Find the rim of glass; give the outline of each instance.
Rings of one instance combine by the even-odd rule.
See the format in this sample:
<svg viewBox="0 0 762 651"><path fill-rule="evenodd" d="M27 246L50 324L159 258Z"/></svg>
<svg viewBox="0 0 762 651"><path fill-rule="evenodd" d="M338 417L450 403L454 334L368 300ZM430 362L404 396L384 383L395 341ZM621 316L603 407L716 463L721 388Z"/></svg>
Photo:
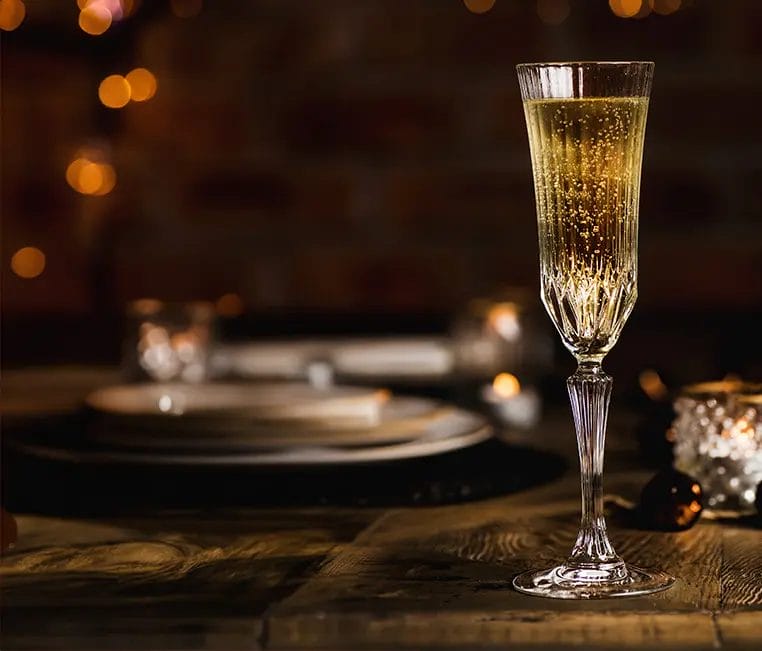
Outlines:
<svg viewBox="0 0 762 651"><path fill-rule="evenodd" d="M522 63L516 64L516 68L547 67L563 67L588 65L605 66L629 66L634 65L655 66L655 62L646 60L620 61L606 61L584 60L578 61L566 61L536 62Z"/></svg>

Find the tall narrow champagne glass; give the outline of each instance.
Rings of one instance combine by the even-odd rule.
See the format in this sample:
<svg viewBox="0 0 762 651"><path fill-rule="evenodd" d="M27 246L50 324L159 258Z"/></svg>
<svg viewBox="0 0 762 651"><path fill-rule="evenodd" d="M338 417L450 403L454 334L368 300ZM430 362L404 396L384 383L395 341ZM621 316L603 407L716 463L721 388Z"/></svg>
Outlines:
<svg viewBox="0 0 762 651"><path fill-rule="evenodd" d="M624 596L650 593L668 588L674 580L667 574L626 565L608 541L602 503L602 480L605 433L612 380L602 369L601 362L615 344L637 298L637 248L640 178L645 126L653 69L653 62L572 62L568 63L522 64L517 67L529 137L538 219L542 300L564 343L578 361L578 369L567 381L577 435L581 474L582 510L580 531L569 559L559 566L520 574L513 582L518 591L549 597L573 599Z"/></svg>

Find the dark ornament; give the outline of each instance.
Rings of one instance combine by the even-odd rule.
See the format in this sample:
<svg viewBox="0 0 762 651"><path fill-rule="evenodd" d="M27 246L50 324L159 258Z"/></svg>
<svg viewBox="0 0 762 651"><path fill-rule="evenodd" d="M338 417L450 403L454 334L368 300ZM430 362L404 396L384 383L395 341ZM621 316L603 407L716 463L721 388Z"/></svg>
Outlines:
<svg viewBox="0 0 762 651"><path fill-rule="evenodd" d="M688 475L670 468L658 472L643 488L637 514L643 527L663 531L681 531L689 529L699 520L703 507L703 494L701 486L698 481Z"/></svg>

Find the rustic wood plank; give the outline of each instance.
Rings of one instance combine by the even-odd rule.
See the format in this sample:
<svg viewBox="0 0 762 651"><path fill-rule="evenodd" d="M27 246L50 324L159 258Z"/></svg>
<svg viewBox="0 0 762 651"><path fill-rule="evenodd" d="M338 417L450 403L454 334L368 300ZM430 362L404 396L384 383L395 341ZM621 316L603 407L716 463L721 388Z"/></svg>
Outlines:
<svg viewBox="0 0 762 651"><path fill-rule="evenodd" d="M394 618L378 612L369 617L362 613L336 613L329 617L322 613L280 617L270 622L267 649L321 648L348 649L369 647L394 649L449 648L530 648L557 649L569 647L591 649L633 649L706 650L717 648L712 620L710 613L638 613L618 612L580 613L548 611L522 612L508 612L497 615L476 611L412 612L401 618Z"/></svg>
<svg viewBox="0 0 762 651"><path fill-rule="evenodd" d="M563 498L564 487L562 483L555 487L546 487L515 496L473 504L427 509L400 510L389 513L364 532L350 547L323 567L318 578L353 576L359 570L378 573L379 578L395 576L399 571L391 567L389 572L378 568L379 563L406 567L405 576L409 577L410 561L438 558L431 575L441 574L442 563L467 564L471 572L503 574L522 570L542 563L562 560L574 541L578 524L578 499ZM688 588L698 592L677 600L673 598L670 607L685 600L685 607L711 609L719 604L719 585L721 533L717 527L703 525L686 532L671 534L610 527L612 536L626 559L648 566L658 566L678 573ZM415 571L420 575L424 570L418 567Z"/></svg>
<svg viewBox="0 0 762 651"><path fill-rule="evenodd" d="M722 606L723 610L729 610L741 607L754 606L762 607L762 529L734 527L718 523L717 527L722 527L723 535L723 560L721 592ZM759 630L760 640L762 647L762 625Z"/></svg>
<svg viewBox="0 0 762 651"><path fill-rule="evenodd" d="M675 648L713 647L718 642L711 612L719 608L722 559L722 529L712 524L698 526L684 533L668 534L610 526L614 543L629 562L663 568L679 577L675 587L665 593L629 599L598 601L548 601L520 594L511 589L511 579L520 571L561 561L576 537L579 506L574 479L521 494L469 505L389 512L323 565L319 573L268 614L268 626L271 646L299 645L304 640L329 646L370 639L381 644L402 644L409 640L434 645L452 646L467 641L474 644L565 644L572 641L582 644L620 645L623 627L628 631L627 642L636 645L671 643ZM351 638L352 631L362 631L365 619L366 637ZM643 482L624 475L622 485ZM601 626L590 627L591 614ZM690 632L673 630L673 626L691 628Z"/></svg>
<svg viewBox="0 0 762 651"><path fill-rule="evenodd" d="M613 529L611 537L617 551L627 561L645 567L653 567L665 570L677 578L674 586L667 591L641 598L656 610L717 610L720 606L721 584L723 558L722 553L722 530L712 525L700 524L687 531L678 533L636 532Z"/></svg>
<svg viewBox="0 0 762 651"><path fill-rule="evenodd" d="M260 618L206 618L202 615L172 616L166 613L154 613L143 607L132 611L124 610L117 616L109 610L89 608L86 614L91 621L86 625L76 611L67 608L44 619L36 612L22 613L12 611L11 628L5 625L5 614L2 638L3 650L33 651L48 650L55 651L119 649L181 650L214 649L255 651L261 649L262 623Z"/></svg>
<svg viewBox="0 0 762 651"><path fill-rule="evenodd" d="M262 628L261 612L271 603L294 591L327 555L353 539L377 514L372 511L312 510L284 513L276 511L242 511L208 520L188 513L118 522L96 522L19 516L19 548L0 563L3 597L3 648L100 648L120 645L141 648L212 648L216 646L257 648Z"/></svg>
<svg viewBox="0 0 762 651"><path fill-rule="evenodd" d="M733 650L749 650L762 648L762 610L756 609L717 614L716 620L723 649Z"/></svg>

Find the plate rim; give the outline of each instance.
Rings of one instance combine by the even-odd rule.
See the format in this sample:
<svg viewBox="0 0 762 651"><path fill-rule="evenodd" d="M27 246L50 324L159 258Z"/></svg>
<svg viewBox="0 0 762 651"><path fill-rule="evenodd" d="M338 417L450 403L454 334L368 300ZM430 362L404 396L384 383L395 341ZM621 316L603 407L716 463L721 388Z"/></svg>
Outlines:
<svg viewBox="0 0 762 651"><path fill-rule="evenodd" d="M333 449L329 447L309 447L295 448L287 452L243 454L188 455L148 453L123 450L108 451L100 450L92 451L54 447L22 441L12 441L12 445L21 451L52 460L80 463L194 467L217 467L224 466L237 467L300 466L357 465L429 457L473 446L494 437L494 429L487 419L473 412L459 410L475 417L479 424L473 429L454 435L431 440L407 442L362 449Z"/></svg>

